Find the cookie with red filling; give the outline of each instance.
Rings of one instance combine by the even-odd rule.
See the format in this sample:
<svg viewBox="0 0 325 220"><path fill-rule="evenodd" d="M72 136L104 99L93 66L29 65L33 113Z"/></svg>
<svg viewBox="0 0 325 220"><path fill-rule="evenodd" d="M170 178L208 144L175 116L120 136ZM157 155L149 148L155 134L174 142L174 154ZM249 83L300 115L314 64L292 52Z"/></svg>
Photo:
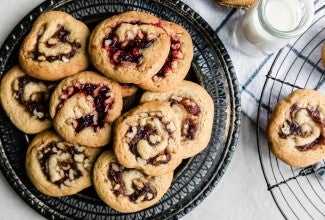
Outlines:
<svg viewBox="0 0 325 220"><path fill-rule="evenodd" d="M169 53L163 67L153 76L139 85L143 89L156 92L163 92L168 91L172 89L178 85L186 76L190 68L193 57L193 48L191 36L189 34L186 29L179 25L172 22L166 21L162 21L162 25L168 34L171 40L171 44Z"/></svg>
<svg viewBox="0 0 325 220"><path fill-rule="evenodd" d="M15 66L4 75L1 82L0 91L0 100L3 108L13 124L20 130L28 134L35 134L45 130L52 126L52 123L50 119L48 106L51 93L54 90L55 84L53 83L42 81L31 77L21 70L19 66Z"/></svg>
<svg viewBox="0 0 325 220"><path fill-rule="evenodd" d="M140 211L155 204L165 193L168 189L172 181L173 175L173 171L160 176L153 177L145 174L139 170L125 167L120 164L112 151L104 151L95 163L93 173L93 180L95 189L98 195L107 205L120 212L127 213Z"/></svg>
<svg viewBox="0 0 325 220"><path fill-rule="evenodd" d="M68 77L61 81L52 94L50 101L50 115L53 120L54 127L63 138L69 142L76 143L92 147L100 147L106 145L110 139L111 129L113 121L121 114L122 106L122 98L120 85L116 82L94 72L89 71L85 71L72 76Z"/></svg>
<svg viewBox="0 0 325 220"><path fill-rule="evenodd" d="M113 147L119 163L128 168L134 168L140 170L148 175L157 176L173 171L178 166L182 160L183 151L180 145L180 131L179 122L173 110L167 103L154 101L156 102L146 102L132 109L120 117L115 123Z"/></svg>
<svg viewBox="0 0 325 220"><path fill-rule="evenodd" d="M316 91L307 89L300 89L293 92L283 99L278 102L268 122L267 131L267 135L270 148L274 155L289 165L296 167L302 167L311 165L325 158L325 97L320 93Z"/></svg>
<svg viewBox="0 0 325 220"><path fill-rule="evenodd" d="M26 155L26 170L29 178L36 188L43 193L49 196L62 196L74 194L92 185L91 176L92 167L96 156L97 156L100 150L96 148L91 148L66 142L53 131L46 131L37 135L30 143Z"/></svg>
<svg viewBox="0 0 325 220"><path fill-rule="evenodd" d="M162 28L161 21L155 16L142 12L131 11L114 16L107 19L100 23L93 31L91 35L88 50L92 64L101 72L105 75L119 82L126 83L131 83L138 84L148 79L158 72L164 64L169 52L170 46L170 39L166 31Z"/></svg>
<svg viewBox="0 0 325 220"><path fill-rule="evenodd" d="M210 140L214 114L214 107L213 100L204 88L197 84L189 81L184 80L172 90L168 92L163 92L159 93L155 92L145 92L139 102L158 101L162 101L168 103L172 108L181 122L181 144L184 153L183 158L191 157L197 154L206 148Z"/></svg>
<svg viewBox="0 0 325 220"><path fill-rule="evenodd" d="M90 34L88 27L83 23L65 12L57 11L50 11L41 14L34 23L30 32L24 40L19 53L19 61L22 68L27 74L38 79L54 81L77 73L83 70L87 69L89 63L86 51L87 42Z"/></svg>

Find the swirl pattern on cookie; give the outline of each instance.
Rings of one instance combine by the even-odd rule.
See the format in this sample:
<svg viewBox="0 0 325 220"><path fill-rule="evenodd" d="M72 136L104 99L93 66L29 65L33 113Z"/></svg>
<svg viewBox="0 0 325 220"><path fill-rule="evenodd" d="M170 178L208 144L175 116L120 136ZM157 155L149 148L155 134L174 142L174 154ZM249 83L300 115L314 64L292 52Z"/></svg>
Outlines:
<svg viewBox="0 0 325 220"><path fill-rule="evenodd" d="M311 165L317 162L325 157L325 104L325 97L320 93L313 90L305 89L301 89L293 92L288 96L282 100L278 102L268 123L267 134L270 147L275 156L276 156L288 164L295 167L301 167Z"/></svg>
<svg viewBox="0 0 325 220"><path fill-rule="evenodd" d="M155 16L142 12L131 11L114 16L105 20L96 27L90 36L89 53L91 61L96 68L105 75L119 82L126 83L132 83L137 84L144 81L158 72L163 65L168 55L170 44L170 40L167 33L161 26L161 21Z"/></svg>
<svg viewBox="0 0 325 220"><path fill-rule="evenodd" d="M26 168L28 176L38 190L47 195L52 196L61 196L74 194L92 185L91 180L91 172L93 163L96 156L99 152L99 149L76 145L63 141L54 131L45 131L36 136L29 145L26 156Z"/></svg>
<svg viewBox="0 0 325 220"><path fill-rule="evenodd" d="M178 166L182 159L183 153L180 144L180 131L179 122L173 110L165 102L147 102L138 106L121 116L116 122L114 140L113 144L115 152L120 163L127 168L137 168L149 175L156 176L172 171Z"/></svg>
<svg viewBox="0 0 325 220"><path fill-rule="evenodd" d="M50 114L53 119L54 126L58 133L68 141L72 143L77 143L88 146L95 147L99 147L103 146L109 142L112 122L121 114L122 104L122 100L121 89L118 83L91 71L85 71L69 77L60 82L60 83L54 91L50 101Z"/></svg>
<svg viewBox="0 0 325 220"><path fill-rule="evenodd" d="M191 36L189 34L183 27L172 22L166 21L162 21L162 26L168 34L171 40L171 44L169 53L167 58L162 68L153 76L139 85L143 89L156 92L163 92L171 90L175 87L184 79L188 72L190 68L191 63L193 56L193 48Z"/></svg>
<svg viewBox="0 0 325 220"><path fill-rule="evenodd" d="M164 101L170 105L176 113L181 122L181 143L184 153L183 158L191 157L202 151L208 145L211 135L212 126L213 122L214 108L213 100L204 88L197 84L189 81L183 81L172 90L168 92L145 92L139 102L156 101Z"/></svg>
<svg viewBox="0 0 325 220"><path fill-rule="evenodd" d="M19 56L20 64L27 74L39 79L48 80L58 80L77 73L88 68L88 60L86 52L86 45L90 33L87 26L70 15L64 12L56 11L52 11L41 14L35 22L31 31L22 44Z"/></svg>
<svg viewBox="0 0 325 220"><path fill-rule="evenodd" d="M55 83L46 82L33 78L27 75L17 66L15 66L6 73L1 81L0 94L1 104L12 122L17 128L26 133L31 134L38 133L47 129L52 125L49 114L49 110L48 108L50 95L55 86Z"/></svg>
<svg viewBox="0 0 325 220"><path fill-rule="evenodd" d="M114 155L112 151L106 151L99 157L94 166L93 178L94 180L94 186L100 198L109 206L121 212L127 213L139 211L155 204L164 194L170 186L173 176L173 171L158 177L149 176L136 169L126 168L119 163Z"/></svg>

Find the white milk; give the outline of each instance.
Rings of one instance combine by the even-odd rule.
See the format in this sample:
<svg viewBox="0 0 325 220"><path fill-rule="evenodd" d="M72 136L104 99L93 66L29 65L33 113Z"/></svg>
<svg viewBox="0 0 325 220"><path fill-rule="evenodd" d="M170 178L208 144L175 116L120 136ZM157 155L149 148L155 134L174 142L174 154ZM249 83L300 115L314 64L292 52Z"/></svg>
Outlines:
<svg viewBox="0 0 325 220"><path fill-rule="evenodd" d="M266 19L272 27L280 31L290 31L297 27L298 26L301 19L301 13L302 13L297 1L274 0L267 2L265 12Z"/></svg>
<svg viewBox="0 0 325 220"><path fill-rule="evenodd" d="M238 24L236 30L236 38L240 47L240 41L246 40L251 44L250 47L257 47L265 53L271 53L277 51L287 44L290 39L299 35L307 29L311 23L314 12L313 4L311 0L261 0L259 4L248 9L242 18L241 23ZM249 54L246 47L243 51Z"/></svg>

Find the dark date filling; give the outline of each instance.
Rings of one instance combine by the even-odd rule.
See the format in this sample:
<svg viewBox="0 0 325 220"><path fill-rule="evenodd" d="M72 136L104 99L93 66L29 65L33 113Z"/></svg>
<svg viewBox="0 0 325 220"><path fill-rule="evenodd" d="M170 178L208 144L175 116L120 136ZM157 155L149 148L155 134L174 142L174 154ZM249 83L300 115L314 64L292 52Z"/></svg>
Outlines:
<svg viewBox="0 0 325 220"><path fill-rule="evenodd" d="M44 56L46 60L46 61L51 62L58 60L70 59L71 58L75 55L78 49L81 48L81 44L75 40L71 43L69 40L70 31L66 30L63 25L58 24L57 28L59 29L50 37L55 40L56 38L57 42L67 43L71 45L71 51L68 53L64 53L54 56L45 56L45 54L39 51L37 45L41 42L39 42L42 35L38 35L37 42L35 48L32 52L32 54L33 60L38 61L40 56ZM47 48L51 48L57 44L51 44L47 42L46 45Z"/></svg>
<svg viewBox="0 0 325 220"><path fill-rule="evenodd" d="M143 56L140 52L141 49L144 49L149 47L153 44L155 40L153 39L148 40L148 36L146 32L137 33L133 39L126 40L128 43L123 42L119 42L119 37L116 33L117 29L123 24L128 22L122 22L115 26L109 35L104 38L102 44L105 49L110 57L111 63L116 66L119 66L123 61L139 64ZM127 23L134 25L152 25L159 26L154 24L150 24L135 22L137 23Z"/></svg>
<svg viewBox="0 0 325 220"><path fill-rule="evenodd" d="M170 106L172 106L176 104L180 104L181 105L186 109L187 109L188 113L196 117L187 117L182 123L182 134L181 132L182 137L186 139L187 140L194 140L195 138L195 136L199 126L199 121L194 119L200 114L201 111L200 106L196 104L197 103L193 100L188 98L184 98L180 101L178 101L174 99L170 99L169 104L170 102Z"/></svg>
<svg viewBox="0 0 325 220"><path fill-rule="evenodd" d="M302 127L294 120L295 116L298 112L298 111L303 109L307 111L311 119L317 124L323 128L325 124L325 122L321 119L319 111L317 109L313 110L306 108L301 108L296 104L295 104L291 106L290 111L290 120L286 120L287 125L288 123L289 129L289 134L286 134L281 130L278 134L280 138L285 139L290 136L292 135L302 137L302 138L306 137L310 135L310 132L306 131L303 131ZM304 145L295 147L300 151L306 151L312 149L317 149L317 147L321 144L325 144L324 142L324 138L322 135L319 137L311 143Z"/></svg>
<svg viewBox="0 0 325 220"><path fill-rule="evenodd" d="M24 97L24 87L29 83L43 83L47 87L49 91L47 92L50 93L52 89L53 90L55 84L51 83L43 82L25 75L15 80L18 80L18 90L15 90L14 85L12 85L12 89L14 93L14 96L19 102L32 116L36 113L38 113L38 119L40 120L44 120L49 119L49 106L48 108L49 103L48 102L49 96L50 95L45 92L39 92L34 94L37 98L34 100L25 100ZM39 114L40 112L41 114L40 116Z"/></svg>
<svg viewBox="0 0 325 220"><path fill-rule="evenodd" d="M109 179L112 183L113 189L112 189L115 196L117 196L121 194L127 196L124 182L122 180L122 174L125 170L126 171L132 170L127 168L126 168L119 164L115 163L111 163L109 164L108 177ZM140 187L136 186L132 181L132 187L134 191L131 195L128 195L130 201L134 203L142 196L144 196L144 197L142 201L149 201L153 199L157 196L157 193L155 189L150 186L149 182L144 182L140 180L142 179L137 179L137 180L142 182L143 186L144 187ZM114 170L113 166L117 167L118 169L119 170ZM115 186L119 185L119 187ZM151 195L150 197L147 195Z"/></svg>
<svg viewBox="0 0 325 220"><path fill-rule="evenodd" d="M172 70L172 62L178 59L177 56L178 52L181 48L180 44L181 45L179 40L175 38L171 38L171 47L167 58L163 66L156 75L157 76L163 78L165 78L170 70Z"/></svg>
<svg viewBox="0 0 325 220"><path fill-rule="evenodd" d="M155 144L151 143L149 139L150 135L156 135L157 133L157 129L156 129L149 124L148 124L144 126L137 125L137 131L135 135L131 140L129 144L130 149L131 153L135 155L137 157L141 157L137 149L137 143L141 140L146 140L150 145L155 146ZM171 158L170 153L166 150L162 152L153 157L146 160L147 163L152 165L157 166L161 164L165 164L169 162ZM165 124L166 131L167 131L169 135L170 135L174 134L172 133L174 132L167 128L167 124ZM167 159L163 160L156 160L161 156L162 156L165 155ZM125 133L131 133L132 131L132 127ZM163 119L158 117L159 121Z"/></svg>
<svg viewBox="0 0 325 220"><path fill-rule="evenodd" d="M69 180L69 172L71 168L74 172L74 179L77 179L83 176L81 171L79 170L75 161L74 162L73 155L82 153L73 146L70 147L66 147L63 151L63 149L59 149L64 153L69 153L72 157L71 157L67 160L58 161L58 165L60 168L65 167L70 167L70 169L62 169L64 173L64 176L59 179L53 183L59 186L65 183L65 181ZM57 147L57 143L55 142L51 142L45 147L40 150L40 154L42 155L39 160L41 167L42 170L45 175L50 182L52 180L51 179L49 171L49 158L57 153L53 151L53 148Z"/></svg>
<svg viewBox="0 0 325 220"><path fill-rule="evenodd" d="M110 89L106 86L103 85L86 83L86 84L76 83L74 86L70 86L66 89L62 91L61 98L60 96L61 101L58 105L56 112L58 112L62 107L65 100L78 93L84 94L86 96L92 96L94 99L94 104L95 110L98 114L96 122L93 114L87 114L81 117L76 119L77 125L75 128L75 132L78 133L87 127L93 127L94 131L104 127L106 120L107 115L109 110L112 109L115 102L111 96ZM109 100L109 102L106 101Z"/></svg>

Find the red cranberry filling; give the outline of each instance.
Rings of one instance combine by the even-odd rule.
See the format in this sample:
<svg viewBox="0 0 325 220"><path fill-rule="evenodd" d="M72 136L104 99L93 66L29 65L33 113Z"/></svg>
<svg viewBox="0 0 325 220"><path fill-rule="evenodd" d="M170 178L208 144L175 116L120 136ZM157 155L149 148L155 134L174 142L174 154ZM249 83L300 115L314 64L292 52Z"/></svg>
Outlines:
<svg viewBox="0 0 325 220"><path fill-rule="evenodd" d="M70 179L69 175L71 168L74 172L74 179L77 179L83 176L81 171L78 168L76 163L72 157L76 154L82 153L73 146L69 146L64 149L59 149L64 153L68 153L73 156L68 159L69 160L58 161L58 166L62 168L63 167L70 167L67 169L62 169L63 173L64 171L64 176L60 179L54 182L54 184L58 185L64 184L65 181ZM53 154L57 154L52 150L57 147L57 143L55 142L51 142L45 147L40 150L39 155L43 155L39 158L40 165L43 172L46 176L50 182L51 178L49 172L49 159ZM87 157L85 156L85 158L89 158Z"/></svg>
<svg viewBox="0 0 325 220"><path fill-rule="evenodd" d="M199 115L201 111L200 107L194 100L187 98L183 98L180 100L178 100L171 98L169 102L171 106L178 104L182 105L186 110L187 108L188 113L192 115L192 116L187 117L182 123L182 129L181 136L187 140L194 140L199 125L199 121L197 120L197 116Z"/></svg>
<svg viewBox="0 0 325 220"><path fill-rule="evenodd" d="M18 101L31 115L35 115L35 111L39 116L37 117L40 121L41 120L49 119L49 111L48 104L49 94L53 89L55 84L54 83L44 82L30 77L26 75L21 77L18 80L18 90L15 90L14 86L12 86L12 89L14 93L14 96ZM41 83L45 84L50 91L46 92L38 92L37 95L37 99L33 100L25 100L24 97L24 88L29 82L36 83ZM39 115L39 113L43 114Z"/></svg>
<svg viewBox="0 0 325 220"><path fill-rule="evenodd" d="M201 111L200 107L194 100L187 98L181 98L183 99L179 101L175 99L171 98L169 102L170 102L170 106L177 104L183 105L186 110L191 114L195 116L198 116Z"/></svg>
<svg viewBox="0 0 325 220"><path fill-rule="evenodd" d="M181 49L181 45L179 39L175 38L171 38L171 45L169 53L167 58L163 66L156 75L157 76L162 78L166 77L168 71L172 70L172 62L178 59L178 55L177 55L179 50Z"/></svg>
<svg viewBox="0 0 325 220"><path fill-rule="evenodd" d="M125 184L122 180L122 174L124 171L128 171L132 169L130 169L126 168L119 164L113 162L109 163L108 177L111 182L113 187L112 191L114 192L115 196L122 194L122 195L126 195ZM134 191L131 195L128 195L130 200L131 201L135 203L138 199L139 198L144 195L144 199L141 201L149 201L156 197L157 193L155 189L154 189L150 186L149 182L143 182L139 179L137 179L137 180L142 182L143 186L143 187L139 188L137 185L132 182L132 187ZM151 195L150 197L147 195Z"/></svg>
<svg viewBox="0 0 325 220"><path fill-rule="evenodd" d="M57 42L68 43L70 44L72 48L70 52L68 53L64 53L54 56L45 56L45 54L39 51L37 45L39 42L42 35L39 35L37 39L37 43L32 53L33 55L33 60L37 61L40 56L44 56L46 60L46 61L53 62L57 60L60 60L69 59L74 56L79 48L81 48L81 44L75 40L73 42L69 42L68 40L70 33L70 31L66 30L63 25L58 24L57 28L58 28L57 32L56 32L50 37L55 40L56 38ZM57 44L51 44L47 42L46 45L49 49Z"/></svg>
<svg viewBox="0 0 325 220"><path fill-rule="evenodd" d="M109 110L113 108L114 102L115 104L114 98L111 97L110 89L108 87L101 84L93 84L87 83L85 84L77 83L74 86L70 86L66 89L62 91L62 95L60 97L61 101L58 105L56 112L60 110L65 100L78 93L82 93L86 96L92 96L94 99L94 104L95 110L98 115L96 121L93 114L87 114L82 117L76 119L77 125L75 128L75 132L78 133L87 127L93 127L94 131L100 128L103 128L105 124L107 115Z"/></svg>
<svg viewBox="0 0 325 220"><path fill-rule="evenodd" d="M288 123L289 129L289 134L286 134L281 130L278 134L280 138L285 139L291 135L298 136L303 138L308 136L311 134L307 131L303 131L302 127L297 123L294 119L299 110L303 109L307 111L310 117L316 124L321 125L322 129L325 125L325 122L321 119L319 111L316 109L314 110L306 108L301 108L296 104L295 104L291 106L290 111L290 120L286 120L287 125ZM297 146L297 149L301 151L306 151L310 149L316 149L319 144L325 144L323 136L321 134L321 136L311 143L301 146Z"/></svg>
<svg viewBox="0 0 325 220"><path fill-rule="evenodd" d="M147 162L149 164L151 164L155 166L158 166L162 164L167 164L171 159L171 157L168 151L166 150L162 152L153 157L148 159ZM158 159L162 156L165 156L164 160L162 160Z"/></svg>
<svg viewBox="0 0 325 220"><path fill-rule="evenodd" d="M141 49L147 48L151 46L155 40L153 39L148 40L147 33L141 32L136 34L133 39L130 39L125 42L119 42L119 36L115 32L123 22L115 26L111 33L104 38L102 43L103 47L107 52L111 59L111 63L117 66L121 64L124 61L139 64L143 56L140 52ZM146 23L129 23L135 25L141 25Z"/></svg>
<svg viewBox="0 0 325 220"><path fill-rule="evenodd" d="M181 133L183 138L184 137L186 138L184 139L193 140L194 140L196 132L198 128L198 124L197 120L196 120L192 118L186 118L185 123L184 121L184 125L187 125L182 127L184 127Z"/></svg>

